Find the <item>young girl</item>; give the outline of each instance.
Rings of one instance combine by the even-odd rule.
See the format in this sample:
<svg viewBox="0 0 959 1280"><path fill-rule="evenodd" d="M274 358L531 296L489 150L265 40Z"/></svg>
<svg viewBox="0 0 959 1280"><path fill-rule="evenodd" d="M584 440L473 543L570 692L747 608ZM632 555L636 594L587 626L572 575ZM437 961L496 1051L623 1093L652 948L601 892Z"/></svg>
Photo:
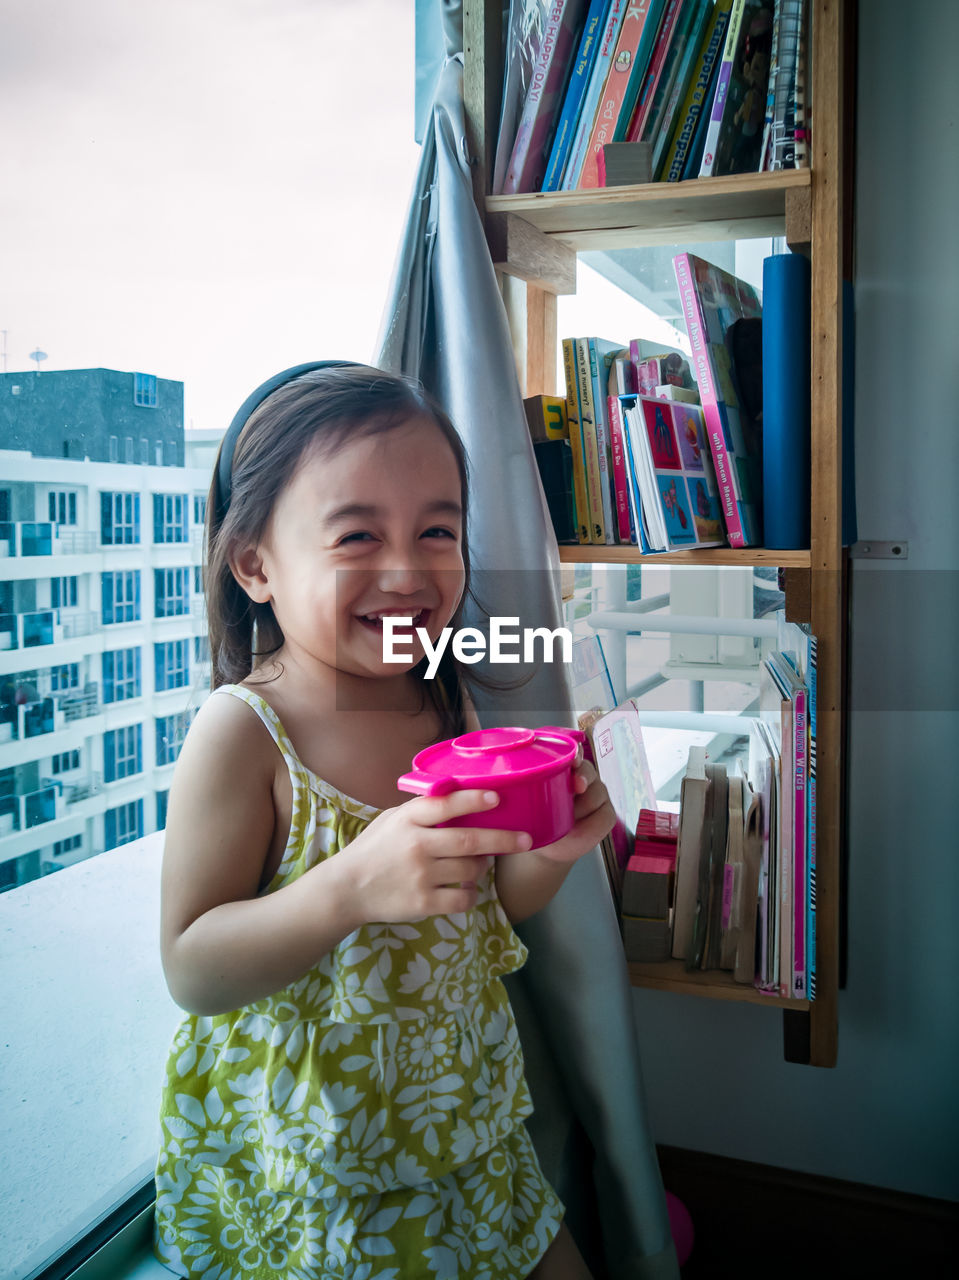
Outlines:
<svg viewBox="0 0 959 1280"><path fill-rule="evenodd" d="M187 1012L169 1057L162 1107L155 1241L157 1254L176 1274L212 1280L393 1280L588 1276L523 1127L531 1108L518 1038L501 977L523 965L526 951L510 926L548 903L573 863L609 831L613 818L605 791L588 764L577 770L576 822L568 837L533 851L528 836L504 830L437 826L497 804L496 793L471 790L436 798L409 798L394 785L423 746L478 726L452 658L428 681L420 642L398 630L412 663L383 662L383 616L411 617L435 642L444 626L457 625L468 582L466 458L457 435L441 410L411 383L364 366L326 362L281 373L250 397L224 437L209 498L207 592L214 689L188 733L171 787L162 883L162 955L171 995Z"/></svg>

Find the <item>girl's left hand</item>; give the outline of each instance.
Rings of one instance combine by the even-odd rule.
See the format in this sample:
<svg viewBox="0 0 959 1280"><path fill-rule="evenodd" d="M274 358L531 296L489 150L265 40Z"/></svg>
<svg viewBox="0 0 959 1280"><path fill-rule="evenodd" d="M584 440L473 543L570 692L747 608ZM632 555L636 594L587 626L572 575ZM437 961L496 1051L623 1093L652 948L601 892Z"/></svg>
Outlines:
<svg viewBox="0 0 959 1280"><path fill-rule="evenodd" d="M594 766L584 760L580 751L573 779L576 796L574 803L574 825L567 835L552 844L536 849L533 853L552 862L573 863L598 844L613 827L616 817L605 786L599 778Z"/></svg>

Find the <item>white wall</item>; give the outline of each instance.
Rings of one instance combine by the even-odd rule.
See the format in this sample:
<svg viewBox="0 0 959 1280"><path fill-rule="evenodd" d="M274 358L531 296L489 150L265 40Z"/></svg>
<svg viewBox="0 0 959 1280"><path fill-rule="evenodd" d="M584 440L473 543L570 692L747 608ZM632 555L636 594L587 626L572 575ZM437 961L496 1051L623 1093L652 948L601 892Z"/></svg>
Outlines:
<svg viewBox="0 0 959 1280"><path fill-rule="evenodd" d="M839 1004L839 1064L833 1071L783 1063L780 1014L767 1010L639 990L635 997L655 1137L659 1142L942 1198L959 1199L959 998L957 775L959 588L956 484L959 479L959 275L956 246L959 193L955 52L959 45L959 7L951 0L916 0L905 23L898 0L860 0L856 189L856 447L860 538L909 541L907 562L856 563L852 580L852 696L849 767L849 980Z"/></svg>

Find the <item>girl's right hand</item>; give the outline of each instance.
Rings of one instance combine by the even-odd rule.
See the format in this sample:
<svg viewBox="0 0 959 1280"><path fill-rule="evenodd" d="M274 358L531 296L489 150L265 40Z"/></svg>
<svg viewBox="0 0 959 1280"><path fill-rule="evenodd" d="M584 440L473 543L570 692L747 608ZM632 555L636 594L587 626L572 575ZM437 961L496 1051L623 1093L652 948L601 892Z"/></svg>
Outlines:
<svg viewBox="0 0 959 1280"><path fill-rule="evenodd" d="M360 923L417 921L433 915L461 913L475 906L479 882L489 868L492 855L520 852L531 848L529 834L490 828L437 826L468 814L492 809L499 801L495 791L460 790L441 797L418 797L380 813L352 843L335 855L349 884L355 889L357 918Z"/></svg>

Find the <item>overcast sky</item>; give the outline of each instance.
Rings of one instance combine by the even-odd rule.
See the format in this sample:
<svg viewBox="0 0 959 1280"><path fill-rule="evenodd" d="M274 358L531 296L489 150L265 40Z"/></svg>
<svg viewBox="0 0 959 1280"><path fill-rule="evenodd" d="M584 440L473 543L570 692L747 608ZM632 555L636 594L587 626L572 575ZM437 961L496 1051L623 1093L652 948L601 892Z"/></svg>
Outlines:
<svg viewBox="0 0 959 1280"><path fill-rule="evenodd" d="M0 157L0 329L6 330L7 371L36 368L28 354L38 347L49 355L42 369L102 367L149 372L184 381L187 426L223 428L249 391L272 372L301 361L328 357L371 358L420 151L413 138L414 0L0 0Z"/></svg>

